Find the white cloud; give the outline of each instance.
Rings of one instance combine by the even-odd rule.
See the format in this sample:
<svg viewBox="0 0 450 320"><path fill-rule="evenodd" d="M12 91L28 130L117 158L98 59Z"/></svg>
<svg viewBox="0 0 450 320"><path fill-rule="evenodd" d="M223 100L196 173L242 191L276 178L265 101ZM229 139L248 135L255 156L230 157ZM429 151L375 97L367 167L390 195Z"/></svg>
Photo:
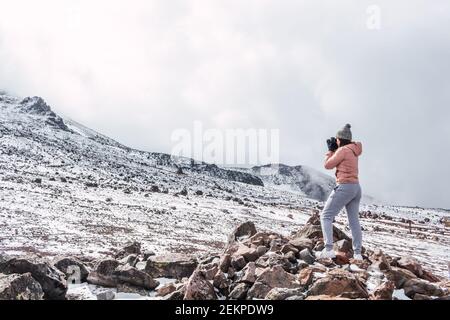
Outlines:
<svg viewBox="0 0 450 320"><path fill-rule="evenodd" d="M425 0L405 1L293 1L252 0L206 1L102 1L0 0L0 87L20 95L42 95L59 114L68 116L132 146L147 150L169 152L172 146L170 136L175 128L192 128L193 120L202 120L205 127L233 128L248 127L280 129L282 162L321 167L326 138L347 122L353 123L355 137L363 141L365 149L361 162L361 178L366 192L390 201L412 204L450 207L450 202L444 196L450 174L447 159L449 155L449 109L450 67L449 54L450 22L447 18L450 8L448 1L437 0L431 5ZM381 8L381 30L366 29L367 7L374 4Z"/></svg>

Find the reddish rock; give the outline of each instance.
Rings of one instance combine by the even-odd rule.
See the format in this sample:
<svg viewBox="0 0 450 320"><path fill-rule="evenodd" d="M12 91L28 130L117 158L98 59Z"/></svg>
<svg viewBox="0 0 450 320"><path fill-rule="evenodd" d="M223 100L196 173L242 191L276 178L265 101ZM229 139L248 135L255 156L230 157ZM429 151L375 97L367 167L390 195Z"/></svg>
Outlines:
<svg viewBox="0 0 450 320"><path fill-rule="evenodd" d="M307 287L311 285L313 280L314 273L314 269L310 267L308 267L301 270L298 275L298 279L301 285L305 287Z"/></svg>
<svg viewBox="0 0 450 320"><path fill-rule="evenodd" d="M395 287L395 283L392 281L388 281L378 286L371 295L370 299L373 300L392 300L392 295Z"/></svg>
<svg viewBox="0 0 450 320"><path fill-rule="evenodd" d="M253 284L256 280L256 266L254 262L251 262L242 270L243 274L242 279L241 277L240 282L245 282L251 284Z"/></svg>
<svg viewBox="0 0 450 320"><path fill-rule="evenodd" d="M294 247L300 251L306 249L312 250L313 248L313 242L311 239L305 238L295 238L291 240L290 239L289 244Z"/></svg>
<svg viewBox="0 0 450 320"><path fill-rule="evenodd" d="M418 262L417 260L412 257L402 257L401 259L397 261L398 266L401 268L406 269L410 271L419 277L422 277L423 273L422 267L421 266Z"/></svg>
<svg viewBox="0 0 450 320"><path fill-rule="evenodd" d="M296 276L293 275L284 271L282 267L278 266L274 266L273 268L267 269L258 277L256 281L253 285L249 290L247 294L248 298L258 298L263 299L268 294L271 289L276 288L286 288L291 289L300 288L301 286Z"/></svg>
<svg viewBox="0 0 450 320"><path fill-rule="evenodd" d="M223 290L229 287L229 281L224 273L220 270L219 270L214 277L213 282L214 287L219 288L217 289Z"/></svg>
<svg viewBox="0 0 450 320"><path fill-rule="evenodd" d="M169 283L162 286L163 287L158 288L156 296L165 296L172 293L173 292L177 290L177 289L174 283Z"/></svg>
<svg viewBox="0 0 450 320"><path fill-rule="evenodd" d="M442 288L435 284L418 278L414 278L406 281L403 288L405 293L408 297L413 298L415 294L419 294L431 296L441 296L445 295L445 291Z"/></svg>
<svg viewBox="0 0 450 320"><path fill-rule="evenodd" d="M426 270L421 270L423 271L422 274L421 278L430 282L436 283L440 281L441 281L441 279L430 272Z"/></svg>
<svg viewBox="0 0 450 320"><path fill-rule="evenodd" d="M352 247L352 242L349 240L343 239L334 243L333 247L335 251L343 252L344 253L350 256L353 252Z"/></svg>
<svg viewBox="0 0 450 320"><path fill-rule="evenodd" d="M230 254L223 254L220 258L219 264L219 268L222 272L227 273L228 271L228 269L231 265L231 261L232 259Z"/></svg>
<svg viewBox="0 0 450 320"><path fill-rule="evenodd" d="M339 265L344 265L349 264L349 258L348 258L346 253L344 252L336 252L336 254L335 263Z"/></svg>
<svg viewBox="0 0 450 320"><path fill-rule="evenodd" d="M321 295L318 295L314 296L309 296L304 300L351 300L351 299L344 297L339 296Z"/></svg>
<svg viewBox="0 0 450 320"><path fill-rule="evenodd" d="M206 279L202 271L196 269L187 282L185 291L184 300L216 300L217 298L213 285L208 281Z"/></svg>
<svg viewBox="0 0 450 320"><path fill-rule="evenodd" d="M246 262L243 256L235 256L234 258L233 256L231 263L233 268L238 271L244 268L246 264Z"/></svg>
<svg viewBox="0 0 450 320"><path fill-rule="evenodd" d="M409 270L395 267L391 267L391 271L390 269L386 274L387 279L393 281L395 285L396 288L399 289L403 288L404 285L406 281L417 278L415 274L414 274L410 271Z"/></svg>
<svg viewBox="0 0 450 320"><path fill-rule="evenodd" d="M315 282L311 287L309 291L309 295L320 295L339 296L351 298L368 298L368 293L363 283L356 277L351 273L341 269L334 269L329 272L326 277L320 279Z"/></svg>

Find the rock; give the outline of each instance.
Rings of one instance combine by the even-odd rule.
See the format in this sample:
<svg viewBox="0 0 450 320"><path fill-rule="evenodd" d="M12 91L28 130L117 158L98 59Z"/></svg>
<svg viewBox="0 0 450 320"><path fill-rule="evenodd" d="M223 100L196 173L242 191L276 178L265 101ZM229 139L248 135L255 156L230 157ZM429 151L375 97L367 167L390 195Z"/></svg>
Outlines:
<svg viewBox="0 0 450 320"><path fill-rule="evenodd" d="M238 281L247 283L252 284L256 281L256 266L254 262L251 262L242 270L243 274L242 278Z"/></svg>
<svg viewBox="0 0 450 320"><path fill-rule="evenodd" d="M436 276L430 272L422 269L422 274L421 278L430 282L431 282L435 283L440 281L440 278Z"/></svg>
<svg viewBox="0 0 450 320"><path fill-rule="evenodd" d="M160 191L159 187L156 185L152 185L150 189L150 192L159 193Z"/></svg>
<svg viewBox="0 0 450 320"><path fill-rule="evenodd" d="M305 296L303 295L299 296L301 295L293 295L295 296L290 296L285 299L286 300L304 300L305 298Z"/></svg>
<svg viewBox="0 0 450 320"><path fill-rule="evenodd" d="M425 295L417 293L414 296L413 300L432 300L432 297Z"/></svg>
<svg viewBox="0 0 450 320"><path fill-rule="evenodd" d="M139 261L140 263L139 258L136 254L131 254L120 260L121 264L126 264L132 266L132 267L136 267L136 266Z"/></svg>
<svg viewBox="0 0 450 320"><path fill-rule="evenodd" d="M298 279L301 286L308 287L312 284L314 273L314 269L308 267L301 270L298 275Z"/></svg>
<svg viewBox="0 0 450 320"><path fill-rule="evenodd" d="M250 287L250 285L245 283L240 283L236 285L230 293L229 295L229 299L236 300L244 300Z"/></svg>
<svg viewBox="0 0 450 320"><path fill-rule="evenodd" d="M160 296L162 297L167 295L177 290L175 285L172 283L168 283L157 289L157 291L156 296Z"/></svg>
<svg viewBox="0 0 450 320"><path fill-rule="evenodd" d="M252 244L256 246L263 246L268 247L273 237L278 238L279 238L277 234L264 232L259 231L250 237L248 240L244 241L244 243L248 243Z"/></svg>
<svg viewBox="0 0 450 320"><path fill-rule="evenodd" d="M268 250L269 249L265 246L261 245L256 248L256 252L259 257L265 254Z"/></svg>
<svg viewBox="0 0 450 320"><path fill-rule="evenodd" d="M386 274L387 279L393 281L395 285L396 289L402 289L406 281L417 278L415 274L408 270L395 267L391 267L391 271L390 269Z"/></svg>
<svg viewBox="0 0 450 320"><path fill-rule="evenodd" d="M392 300L392 297L395 286L395 283L392 281L388 281L384 283L383 283L376 288L373 292L370 297L371 300Z"/></svg>
<svg viewBox="0 0 450 320"><path fill-rule="evenodd" d="M139 270L132 266L126 265L127 266L122 266L115 269L112 274L118 283L123 283L127 284L141 288L144 288L148 290L152 290L159 286L159 282L153 279L150 275L145 272Z"/></svg>
<svg viewBox="0 0 450 320"><path fill-rule="evenodd" d="M118 261L114 259L106 259L98 262L94 268L94 270L88 275L87 282L93 284L106 287L117 287L117 280L114 276L113 273L119 265Z"/></svg>
<svg viewBox="0 0 450 320"><path fill-rule="evenodd" d="M72 279L70 280L75 280L76 283L86 282L89 272L86 266L78 259L74 257L58 257L53 261L53 265L59 270L65 274L67 280Z"/></svg>
<svg viewBox="0 0 450 320"><path fill-rule="evenodd" d="M222 272L227 273L229 268L231 265L231 261L232 259L230 254L224 254L220 257L219 264L219 268Z"/></svg>
<svg viewBox="0 0 450 320"><path fill-rule="evenodd" d="M164 277L180 279L184 277L189 277L197 267L197 263L194 259L182 254L167 254L167 255L151 257L151 258L147 260L145 270L148 274L154 278Z"/></svg>
<svg viewBox="0 0 450 320"><path fill-rule="evenodd" d="M236 241L242 241L244 237L245 238L249 238L256 234L257 233L256 228L253 222L248 221L248 222L243 223L236 227L233 231L228 238L228 244L230 244Z"/></svg>
<svg viewBox="0 0 450 320"><path fill-rule="evenodd" d="M296 257L294 252L290 251L283 256L287 257L285 258L289 260L289 262L294 263L298 262L297 261Z"/></svg>
<svg viewBox="0 0 450 320"><path fill-rule="evenodd" d="M349 258L349 263L358 267L359 268L366 270L368 269L370 265L370 261L366 260L356 260L352 258L350 260Z"/></svg>
<svg viewBox="0 0 450 320"><path fill-rule="evenodd" d="M155 256L155 252L154 252L150 250L146 250L148 251L144 251L143 254L143 260L146 261L152 256Z"/></svg>
<svg viewBox="0 0 450 320"><path fill-rule="evenodd" d="M259 256L255 248L250 248L244 245L240 244L239 245L237 250L233 255L233 257L237 257L240 256L244 257L244 258L247 263L252 261L256 261L259 257Z"/></svg>
<svg viewBox="0 0 450 320"><path fill-rule="evenodd" d="M309 296L304 300L352 300L350 299L345 297L339 296L321 295L318 295L314 296Z"/></svg>
<svg viewBox="0 0 450 320"><path fill-rule="evenodd" d="M248 298L258 298L262 299L274 288L284 288L291 289L300 288L301 286L296 276L293 275L287 272L280 266L273 266L275 267L265 269L257 279L253 286L249 290L247 294Z"/></svg>
<svg viewBox="0 0 450 320"><path fill-rule="evenodd" d="M391 270L391 266L383 252L381 250L377 250L375 253L370 256L370 258L369 258L372 263L371 266L371 268L375 268L380 270L381 271L387 271Z"/></svg>
<svg viewBox="0 0 450 320"><path fill-rule="evenodd" d="M269 291L265 298L267 300L285 300L290 297L295 296L299 298L295 300L300 300L304 297L303 292L303 288L290 289L284 288L274 288Z"/></svg>
<svg viewBox="0 0 450 320"><path fill-rule="evenodd" d="M246 262L243 256L237 256L232 258L231 264L234 269L239 271L240 270L244 268L246 264Z"/></svg>
<svg viewBox="0 0 450 320"><path fill-rule="evenodd" d="M429 282L425 280L416 278L408 280L404 283L403 288L406 296L413 299L415 294L419 293L420 294L431 296L442 296L445 294L444 290L435 284Z"/></svg>
<svg viewBox="0 0 450 320"><path fill-rule="evenodd" d="M29 256L29 257L5 259L4 258L0 260L0 273L11 274L21 274L30 273L33 278L40 284L44 293L44 298L52 300L64 300L67 290L67 285L64 274L53 266L43 259L38 257Z"/></svg>
<svg viewBox="0 0 450 320"><path fill-rule="evenodd" d="M348 254L350 257L353 253L352 246L352 242L348 240L344 239L343 239L334 243L333 247L335 251L342 252Z"/></svg>
<svg viewBox="0 0 450 320"><path fill-rule="evenodd" d="M138 242L133 242L128 244L118 252L115 256L116 259L122 259L132 254L136 255L140 255L141 253L141 244Z"/></svg>
<svg viewBox="0 0 450 320"><path fill-rule="evenodd" d="M206 280L203 273L199 270L195 270L189 279L186 285L186 291L184 296L184 300L218 300L213 286L210 282Z"/></svg>
<svg viewBox="0 0 450 320"><path fill-rule="evenodd" d="M334 269L329 272L325 277L318 280L312 285L309 291L309 295L313 296L315 295L319 295L338 296L355 299L356 298L368 298L368 293L365 287L361 281L351 273L347 271L340 269Z"/></svg>
<svg viewBox="0 0 450 320"><path fill-rule="evenodd" d="M348 258L346 253L344 252L339 252L341 251L337 252L336 253L335 263L338 265L344 265L349 264L349 258Z"/></svg>
<svg viewBox="0 0 450 320"><path fill-rule="evenodd" d="M316 212L314 212L310 218L308 220L306 224L313 225L321 225L320 217L320 213Z"/></svg>
<svg viewBox="0 0 450 320"><path fill-rule="evenodd" d="M109 290L106 290L101 292L96 295L98 301L99 300L114 300L115 298L115 293L113 291Z"/></svg>
<svg viewBox="0 0 450 320"><path fill-rule="evenodd" d="M315 258L311 253L309 249L302 249L304 250L300 251L299 256L300 259L308 263L308 264L312 264L314 263L316 259Z"/></svg>
<svg viewBox="0 0 450 320"><path fill-rule="evenodd" d="M310 266L309 264L302 260L297 260L297 271L299 271Z"/></svg>
<svg viewBox="0 0 450 320"><path fill-rule="evenodd" d="M317 262L322 265L327 267L331 267L335 265L332 259L328 258L321 258L323 259L318 259Z"/></svg>
<svg viewBox="0 0 450 320"><path fill-rule="evenodd" d="M284 256L280 255L276 253L269 252L269 253L259 258L255 263L257 267L264 268L276 266L281 266L284 270L288 272L293 271L294 267L292 263Z"/></svg>
<svg viewBox="0 0 450 320"><path fill-rule="evenodd" d="M44 293L40 284L32 277L31 273L25 273L23 274L12 274L8 275L0 274L0 300L42 300L44 296Z"/></svg>
<svg viewBox="0 0 450 320"><path fill-rule="evenodd" d="M207 265L207 266L202 268L203 273L204 271L205 277L208 281L209 281L214 279L214 277L219 269L218 270L218 266L215 264L211 265Z"/></svg>
<svg viewBox="0 0 450 320"><path fill-rule="evenodd" d="M282 246L280 251L285 254L289 252L295 253L294 254L294 256L299 253L299 250L294 246L288 243L288 244Z"/></svg>
<svg viewBox="0 0 450 320"><path fill-rule="evenodd" d="M305 238L295 238L291 240L290 239L289 244L293 246L300 251L306 249L312 250L313 248L313 242L311 239Z"/></svg>
<svg viewBox="0 0 450 320"><path fill-rule="evenodd" d="M137 294L143 296L149 296L149 294L150 292L144 288L140 286L136 286L128 283L118 283L117 286L117 291L119 292L128 293L132 293Z"/></svg>
<svg viewBox="0 0 450 320"><path fill-rule="evenodd" d="M307 239L323 238L322 229L321 230L321 225L309 225L307 224L299 231L295 234L295 238L309 238ZM333 235L334 241L338 241L344 239L348 240L349 241L351 240L346 234L335 226L333 226Z"/></svg>
<svg viewBox="0 0 450 320"><path fill-rule="evenodd" d="M225 274L220 270L219 270L214 277L213 282L214 287L218 288L219 290L223 290L228 288L229 286L229 282Z"/></svg>
<svg viewBox="0 0 450 320"><path fill-rule="evenodd" d="M164 300L183 300L184 298L185 293L186 289L186 287L184 284L179 287L177 287L177 290L165 296L164 295Z"/></svg>
<svg viewBox="0 0 450 320"><path fill-rule="evenodd" d="M406 269L410 271L419 277L422 277L423 273L422 267L421 266L417 261L417 260L411 257L402 257L401 259L397 261L398 266L401 268Z"/></svg>

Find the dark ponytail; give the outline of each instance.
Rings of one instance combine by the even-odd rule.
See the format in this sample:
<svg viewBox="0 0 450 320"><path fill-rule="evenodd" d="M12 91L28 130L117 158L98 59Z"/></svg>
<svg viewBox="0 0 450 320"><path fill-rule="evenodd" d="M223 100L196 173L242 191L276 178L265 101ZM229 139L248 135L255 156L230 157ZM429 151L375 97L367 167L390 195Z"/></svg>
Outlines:
<svg viewBox="0 0 450 320"><path fill-rule="evenodd" d="M342 147L346 145L351 144L352 142L351 140L343 139L339 139L340 141L340 147Z"/></svg>

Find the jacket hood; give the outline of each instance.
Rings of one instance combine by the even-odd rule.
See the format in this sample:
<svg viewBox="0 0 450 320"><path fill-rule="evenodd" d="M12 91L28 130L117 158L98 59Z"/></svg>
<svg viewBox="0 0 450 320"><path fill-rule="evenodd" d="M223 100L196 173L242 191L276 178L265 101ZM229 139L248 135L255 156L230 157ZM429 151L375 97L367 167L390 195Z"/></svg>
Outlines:
<svg viewBox="0 0 450 320"><path fill-rule="evenodd" d="M355 142L344 146L352 150L355 155L356 156L360 156L362 153L362 146L361 142Z"/></svg>

